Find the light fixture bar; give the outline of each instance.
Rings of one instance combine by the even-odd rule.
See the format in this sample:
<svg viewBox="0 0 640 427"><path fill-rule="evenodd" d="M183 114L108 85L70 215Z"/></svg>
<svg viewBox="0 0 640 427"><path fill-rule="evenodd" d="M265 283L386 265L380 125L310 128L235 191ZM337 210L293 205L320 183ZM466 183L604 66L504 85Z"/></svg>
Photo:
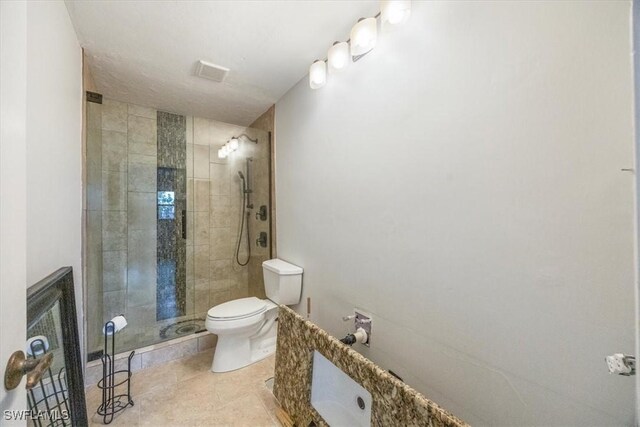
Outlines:
<svg viewBox="0 0 640 427"><path fill-rule="evenodd" d="M351 30L349 39L345 42L336 41L327 53L327 57L323 60L317 60L312 63L309 69L309 84L312 90L324 87L327 81L327 75L338 73L348 66L349 62L355 62L374 49L377 43L378 31L378 24L386 30L393 29L409 19L411 11L411 0L382 0L380 11L375 16L367 18L360 18ZM344 55L345 48L349 50L346 60Z"/></svg>

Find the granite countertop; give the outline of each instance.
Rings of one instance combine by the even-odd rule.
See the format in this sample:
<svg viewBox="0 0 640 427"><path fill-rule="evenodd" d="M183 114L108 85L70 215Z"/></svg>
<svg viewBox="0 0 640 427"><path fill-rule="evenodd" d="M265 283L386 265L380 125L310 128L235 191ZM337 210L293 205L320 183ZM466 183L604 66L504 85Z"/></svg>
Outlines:
<svg viewBox="0 0 640 427"><path fill-rule="evenodd" d="M319 426L328 425L310 404L313 351L317 350L354 380L372 394L372 426L428 426L432 427L467 426L468 424L451 414L429 399L376 365L371 361L330 335L322 329L285 306L280 306L279 317L275 374L274 394L284 409L290 415L296 426L309 426L312 422Z"/></svg>

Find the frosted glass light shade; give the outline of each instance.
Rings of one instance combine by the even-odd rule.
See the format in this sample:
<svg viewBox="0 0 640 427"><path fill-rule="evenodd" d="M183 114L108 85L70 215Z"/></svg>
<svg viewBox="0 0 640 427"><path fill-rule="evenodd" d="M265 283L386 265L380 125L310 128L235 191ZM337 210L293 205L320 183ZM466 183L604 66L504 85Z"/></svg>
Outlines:
<svg viewBox="0 0 640 427"><path fill-rule="evenodd" d="M228 142L230 150L233 151L237 150L239 147L239 143L238 139L234 138L233 138Z"/></svg>
<svg viewBox="0 0 640 427"><path fill-rule="evenodd" d="M352 29L350 35L350 40L351 54L353 57L365 54L370 51L375 47L377 39L377 22L375 18L362 18Z"/></svg>
<svg viewBox="0 0 640 427"><path fill-rule="evenodd" d="M411 0L383 0L381 3L381 28L385 31L393 30L398 26L404 23L409 19L411 12Z"/></svg>
<svg viewBox="0 0 640 427"><path fill-rule="evenodd" d="M223 159L227 157L227 153L226 152L225 147L221 147L218 151L218 158Z"/></svg>
<svg viewBox="0 0 640 427"><path fill-rule="evenodd" d="M316 60L310 67L309 74L309 84L312 89L317 89L322 87L326 84L327 78L327 69L325 61Z"/></svg>
<svg viewBox="0 0 640 427"><path fill-rule="evenodd" d="M346 42L336 42L328 51L328 70L330 74L338 73L342 71L348 66L351 61L351 57L349 49L349 44Z"/></svg>

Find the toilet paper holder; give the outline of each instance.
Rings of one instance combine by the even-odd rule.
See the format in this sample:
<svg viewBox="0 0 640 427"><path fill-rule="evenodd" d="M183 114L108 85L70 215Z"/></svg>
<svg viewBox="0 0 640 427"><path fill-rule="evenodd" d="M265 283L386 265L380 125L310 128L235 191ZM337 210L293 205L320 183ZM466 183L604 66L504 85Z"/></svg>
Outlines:
<svg viewBox="0 0 640 427"><path fill-rule="evenodd" d="M126 320L123 315L115 317L104 324L104 350L101 358L103 369L103 377L98 383L98 387L102 392L102 398L101 403L97 410L97 414L102 416L103 424L108 424L113 421L115 414L122 411L128 407L135 405L131 396L131 361L136 351L131 351L128 357L126 368L121 370L115 370L115 338L118 332L124 328L127 324ZM126 393L116 391L126 388Z"/></svg>

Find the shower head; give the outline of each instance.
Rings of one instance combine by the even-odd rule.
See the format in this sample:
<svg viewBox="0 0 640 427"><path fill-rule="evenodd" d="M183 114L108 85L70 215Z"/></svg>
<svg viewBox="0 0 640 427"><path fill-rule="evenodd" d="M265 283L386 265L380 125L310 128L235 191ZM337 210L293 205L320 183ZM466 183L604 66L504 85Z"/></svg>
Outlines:
<svg viewBox="0 0 640 427"><path fill-rule="evenodd" d="M242 179L244 182L245 178L243 174L241 171L238 171L238 174L241 180Z"/></svg>

